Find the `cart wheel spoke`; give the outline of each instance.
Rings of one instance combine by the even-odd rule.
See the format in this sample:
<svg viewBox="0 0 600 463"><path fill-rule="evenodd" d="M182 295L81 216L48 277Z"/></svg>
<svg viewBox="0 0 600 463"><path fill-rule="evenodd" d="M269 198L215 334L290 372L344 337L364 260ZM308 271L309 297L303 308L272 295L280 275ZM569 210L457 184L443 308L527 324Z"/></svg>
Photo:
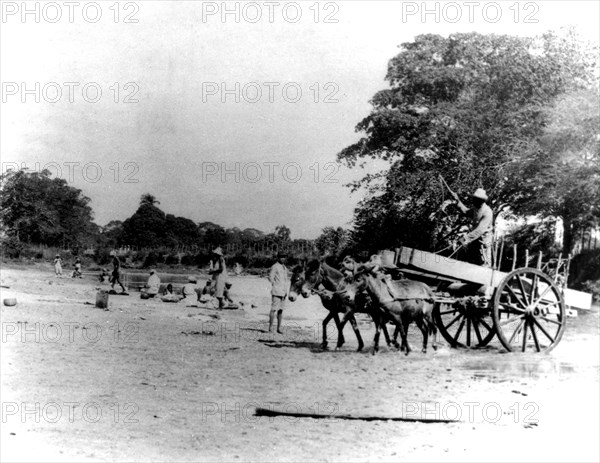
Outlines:
<svg viewBox="0 0 600 463"><path fill-rule="evenodd" d="M525 352L526 348L527 338L527 334L528 322L526 318L523 329L522 346L522 352Z"/></svg>
<svg viewBox="0 0 600 463"><path fill-rule="evenodd" d="M514 290L511 286L507 284L506 288L513 296L521 306L524 309L522 310L526 310L527 306L522 300L521 297L516 294Z"/></svg>
<svg viewBox="0 0 600 463"><path fill-rule="evenodd" d="M444 326L445 329L447 330L459 319L463 317L463 315L459 313L449 324Z"/></svg>
<svg viewBox="0 0 600 463"><path fill-rule="evenodd" d="M533 304L534 308L535 307L542 301L544 297L552 288L552 286L547 286L547 287L541 295L537 298Z"/></svg>
<svg viewBox="0 0 600 463"><path fill-rule="evenodd" d="M477 319L473 319L473 327L477 340L478 340L478 344L482 344L482 340L481 333L480 333Z"/></svg>
<svg viewBox="0 0 600 463"><path fill-rule="evenodd" d="M509 314L512 313L524 314L525 310L522 309L511 304L505 303L507 302L503 302L502 301L501 306L506 309L511 309L509 310L505 310L505 312Z"/></svg>
<svg viewBox="0 0 600 463"><path fill-rule="evenodd" d="M534 322L538 327L541 330L551 343L553 343L555 339L551 336L550 335L542 325L534 318Z"/></svg>
<svg viewBox="0 0 600 463"><path fill-rule="evenodd" d="M532 283L531 288L530 296L529 299L530 303L534 300L537 288L538 280L538 276L535 274L534 274Z"/></svg>
<svg viewBox="0 0 600 463"><path fill-rule="evenodd" d="M494 331L491 326L486 323L485 320L481 319L479 319L479 323L480 323L486 328L488 332L490 332Z"/></svg>
<svg viewBox="0 0 600 463"><path fill-rule="evenodd" d="M524 317L514 317L506 320L504 320L497 325L501 327L504 326L505 326L518 321L523 320Z"/></svg>
<svg viewBox="0 0 600 463"><path fill-rule="evenodd" d="M451 309L453 310L448 310L441 312L440 311L440 315L445 315L457 312L457 309Z"/></svg>
<svg viewBox="0 0 600 463"><path fill-rule="evenodd" d="M522 295L525 302L525 309L528 304L529 304L529 300L527 298L527 291L526 291L522 280L520 276L521 275L517 275L517 281L518 281L521 292Z"/></svg>
<svg viewBox="0 0 600 463"><path fill-rule="evenodd" d="M467 318L466 339L466 343L470 348L471 342L471 319L469 318Z"/></svg>
<svg viewBox="0 0 600 463"><path fill-rule="evenodd" d="M548 317L541 316L539 318L547 322L552 323L558 325L562 325L562 322L560 321L547 318Z"/></svg>
<svg viewBox="0 0 600 463"><path fill-rule="evenodd" d="M510 344L512 344L513 341L521 329L521 326L522 328L524 321L524 317L520 322L518 326L513 333L508 342Z"/></svg>
<svg viewBox="0 0 600 463"><path fill-rule="evenodd" d="M460 335L460 333L461 333L465 323L465 320L464 317L457 331L454 336L454 341L457 342Z"/></svg>
<svg viewBox="0 0 600 463"><path fill-rule="evenodd" d="M530 327L535 345L537 352L540 352L540 347L539 342L537 336L536 330L533 322L530 322Z"/></svg>

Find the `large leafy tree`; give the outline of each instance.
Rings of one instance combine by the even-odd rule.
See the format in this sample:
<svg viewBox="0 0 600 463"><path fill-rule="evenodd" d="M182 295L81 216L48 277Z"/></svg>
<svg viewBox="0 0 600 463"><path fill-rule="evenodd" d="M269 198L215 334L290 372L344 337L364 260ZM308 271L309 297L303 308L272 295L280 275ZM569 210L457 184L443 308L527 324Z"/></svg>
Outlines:
<svg viewBox="0 0 600 463"><path fill-rule="evenodd" d="M340 257L348 245L349 243L349 233L341 227L333 228L335 227L324 227L321 234L316 240L315 245L316 247L321 254Z"/></svg>
<svg viewBox="0 0 600 463"><path fill-rule="evenodd" d="M571 35L548 34L537 38L528 38L471 33L451 35L447 38L436 35L419 35L414 42L403 44L401 52L390 61L386 79L391 87L377 93L372 100L373 110L355 128L363 134L359 141L339 152L338 159L351 167L374 158L388 160L390 167L380 173L367 175L350 186L354 189L365 188L368 194L356 209L354 240L359 248L393 247L403 244L428 249L440 246L452 225L450 215L440 214L439 208L448 197L439 178L440 174L464 198L477 187L484 187L492 199L492 208L514 201L518 196L514 181L515 165L521 165L538 146L549 120L545 110L559 96L570 90L591 85L595 68L586 49Z"/></svg>
<svg viewBox="0 0 600 463"><path fill-rule="evenodd" d="M136 212L130 217L124 221L122 226L123 230L122 237L123 244L145 247L152 247L168 245L173 243L167 243L167 222L165 213L154 205L156 202L155 197L153 202L148 201L144 201L144 195Z"/></svg>
<svg viewBox="0 0 600 463"><path fill-rule="evenodd" d="M524 214L537 214L543 217L554 217L562 219L563 227L563 248L565 252L571 251L574 233L587 225L597 224L600 218L600 98L597 91L584 90L563 94L546 112L549 122L539 142L527 160L514 167L515 172L511 173L514 199L514 209Z"/></svg>
<svg viewBox="0 0 600 463"><path fill-rule="evenodd" d="M89 198L83 196L81 190L68 186L66 180L58 178L50 179L50 172L46 170L39 173L21 171L9 171L1 176L1 188L0 192L2 225L6 234L23 242L40 243L55 246L79 246L85 242L87 236L95 233L97 227L92 222L93 216Z"/></svg>

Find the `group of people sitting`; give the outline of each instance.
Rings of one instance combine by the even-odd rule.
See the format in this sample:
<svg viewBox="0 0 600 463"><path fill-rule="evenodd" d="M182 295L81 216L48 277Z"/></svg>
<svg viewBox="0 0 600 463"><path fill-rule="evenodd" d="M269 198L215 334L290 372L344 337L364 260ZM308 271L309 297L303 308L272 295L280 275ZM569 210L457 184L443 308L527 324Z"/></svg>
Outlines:
<svg viewBox="0 0 600 463"><path fill-rule="evenodd" d="M198 285L198 277L189 275L187 283L182 286L180 293L177 293L171 283L167 284L165 288L161 291L161 281L155 270L151 270L148 280L141 292L141 297L144 299L154 298L159 295L163 302L178 302L182 300L192 303L198 302L203 303L210 303L216 296L216 286L213 280L208 280L204 286ZM230 295L231 283L226 282L223 292L223 298L225 302L232 304L234 303Z"/></svg>

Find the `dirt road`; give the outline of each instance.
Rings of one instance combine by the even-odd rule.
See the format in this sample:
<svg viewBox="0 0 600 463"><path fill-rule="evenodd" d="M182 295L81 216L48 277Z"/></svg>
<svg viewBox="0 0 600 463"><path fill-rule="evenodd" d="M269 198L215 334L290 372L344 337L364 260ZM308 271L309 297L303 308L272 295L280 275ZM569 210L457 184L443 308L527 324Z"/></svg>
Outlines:
<svg viewBox="0 0 600 463"><path fill-rule="evenodd" d="M419 352L420 334L411 330L408 338L415 350L409 357L383 345L379 354L355 353L357 342L349 326L345 330L346 343L340 352L324 352L319 348L325 311L316 296L286 305L284 335L271 336L265 331L269 308L269 283L257 277L232 277L234 299L246 302L243 309L223 311L139 299L139 292L127 296L111 296L108 310L94 308L97 283L90 278L81 280L55 279L49 267L2 269L2 297L17 296L16 307L2 307L1 380L2 414L0 441L2 461L47 461L365 461L598 461L600 336L598 309L569 320L562 342L550 355L505 354L495 340L487 350L473 351L449 349L440 337L440 350L423 355ZM450 419L458 422L444 423L344 420L330 416L341 415ZM327 415L326 419L254 416L257 407ZM373 326L363 317L358 323L367 347L371 345Z"/></svg>

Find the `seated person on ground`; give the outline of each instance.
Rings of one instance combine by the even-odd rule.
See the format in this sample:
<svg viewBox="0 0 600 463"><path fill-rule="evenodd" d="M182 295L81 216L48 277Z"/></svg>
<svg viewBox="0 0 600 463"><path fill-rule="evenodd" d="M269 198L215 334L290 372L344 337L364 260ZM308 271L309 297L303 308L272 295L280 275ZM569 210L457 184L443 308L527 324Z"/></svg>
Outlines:
<svg viewBox="0 0 600 463"><path fill-rule="evenodd" d="M197 284L197 278L193 276L188 277L188 282L187 284L183 286L182 291L183 297L186 299L196 299L197 301L198 296L197 287L196 282Z"/></svg>
<svg viewBox="0 0 600 463"><path fill-rule="evenodd" d="M150 271L150 276L145 287L142 292L146 293L149 297L153 297L159 293L160 285L160 279L156 273L154 269Z"/></svg>

